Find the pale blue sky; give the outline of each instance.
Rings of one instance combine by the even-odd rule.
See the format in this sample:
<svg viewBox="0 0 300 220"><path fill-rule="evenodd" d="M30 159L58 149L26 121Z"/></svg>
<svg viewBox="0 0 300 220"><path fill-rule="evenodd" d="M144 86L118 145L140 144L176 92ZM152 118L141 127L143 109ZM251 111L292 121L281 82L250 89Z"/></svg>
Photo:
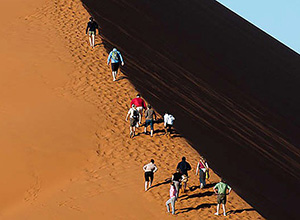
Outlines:
<svg viewBox="0 0 300 220"><path fill-rule="evenodd" d="M300 0L216 0L253 24L269 34L289 47L300 54Z"/></svg>

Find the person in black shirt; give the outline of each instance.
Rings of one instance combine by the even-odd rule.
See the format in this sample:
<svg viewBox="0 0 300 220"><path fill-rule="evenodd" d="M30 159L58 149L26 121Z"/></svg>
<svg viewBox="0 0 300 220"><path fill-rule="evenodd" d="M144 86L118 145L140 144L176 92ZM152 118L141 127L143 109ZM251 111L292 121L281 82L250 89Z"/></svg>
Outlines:
<svg viewBox="0 0 300 220"><path fill-rule="evenodd" d="M99 34L99 30L98 25L91 16L90 19L87 25L86 32L86 34L89 33L89 37L90 47L91 45L94 49L95 44L95 40L96 30L98 30L98 34Z"/></svg>
<svg viewBox="0 0 300 220"><path fill-rule="evenodd" d="M191 170L191 167L189 163L187 161L186 163L186 158L184 157L182 157L182 161L178 163L177 168L178 170L179 168L182 174L183 175L184 175L188 178L188 171ZM184 182L183 186L184 188L183 190L185 193L187 182L188 179L185 180L187 181L182 181Z"/></svg>
<svg viewBox="0 0 300 220"><path fill-rule="evenodd" d="M176 193L176 199L178 198L179 194L179 190L181 186L181 182L183 178L182 176L182 172L181 174L180 169L176 169L176 171L172 176L172 180L175 186L177 192Z"/></svg>

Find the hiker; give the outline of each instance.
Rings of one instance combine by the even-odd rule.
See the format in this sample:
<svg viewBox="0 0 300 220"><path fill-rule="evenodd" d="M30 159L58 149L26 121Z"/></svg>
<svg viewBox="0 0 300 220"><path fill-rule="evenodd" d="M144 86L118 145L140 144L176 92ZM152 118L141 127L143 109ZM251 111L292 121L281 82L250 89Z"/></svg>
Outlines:
<svg viewBox="0 0 300 220"><path fill-rule="evenodd" d="M166 112L164 116L164 121L165 133L168 138L170 138L170 137L172 130L173 123L175 119L175 117L167 112Z"/></svg>
<svg viewBox="0 0 300 220"><path fill-rule="evenodd" d="M184 182L182 179L183 185L183 190L185 193L188 179L188 171L191 170L191 167L189 163L187 161L186 163L186 158L184 157L182 157L182 161L178 163L177 168L178 170L179 168L183 176L184 180Z"/></svg>
<svg viewBox="0 0 300 220"><path fill-rule="evenodd" d="M221 179L220 182L215 185L213 189L214 191L217 195L217 213L216 211L215 215L219 215L219 208L221 203L222 203L223 211L223 215L226 216L226 212L225 207L227 196L227 188L228 190L228 195L231 191L231 187L227 184L226 184L224 180Z"/></svg>
<svg viewBox="0 0 300 220"><path fill-rule="evenodd" d="M143 109L147 110L146 109L147 107L145 102L141 97L139 93L138 95L137 93L136 98L132 99L130 105L135 104L137 108L137 109L141 115L142 117L143 113Z"/></svg>
<svg viewBox="0 0 300 220"><path fill-rule="evenodd" d="M99 27L98 29L98 24L94 21L93 17L90 17L88 24L87 22L86 34L86 36L88 32L89 34L89 42L91 47L94 48L95 44L95 40L96 30L98 30L98 34L100 34Z"/></svg>
<svg viewBox="0 0 300 220"><path fill-rule="evenodd" d="M175 187L177 192L176 195L176 199L178 198L179 194L179 190L181 187L181 182L183 179L182 174L180 170L181 169L176 169L176 172L173 174L171 179L174 184Z"/></svg>
<svg viewBox="0 0 300 220"><path fill-rule="evenodd" d="M145 165L143 168L144 172L145 172L144 177L145 175L145 191L147 191L151 186L154 178L154 174L158 169L154 163L154 161L155 160L151 159L150 163ZM148 185L149 182L149 187Z"/></svg>
<svg viewBox="0 0 300 220"><path fill-rule="evenodd" d="M131 108L130 108L126 117L126 121L128 121L128 117L130 116L130 138L133 138L135 135L135 128L140 122L141 117L137 109L136 110L136 106L133 104Z"/></svg>
<svg viewBox="0 0 300 220"><path fill-rule="evenodd" d="M172 207L172 213L174 216L175 212L175 202L177 197L176 196L177 192L174 184L173 181L170 185L170 198L166 203L167 208L167 212L170 212L170 208L169 205L170 203Z"/></svg>
<svg viewBox="0 0 300 220"><path fill-rule="evenodd" d="M204 158L201 157L197 165L196 171L196 175L198 175L198 170L199 172L200 188L202 189L206 184L207 173L209 169L208 165Z"/></svg>
<svg viewBox="0 0 300 220"><path fill-rule="evenodd" d="M124 64L124 62L120 52L115 48L109 53L109 55L107 60L107 64L108 66L110 61L111 63L111 67L112 71L113 81L116 81L116 78L118 71L120 63L121 62L122 67Z"/></svg>
<svg viewBox="0 0 300 220"><path fill-rule="evenodd" d="M151 137L153 137L154 127L154 119L153 121L154 117L156 121L156 114L154 110L153 110L151 105L149 104L148 103L147 110L145 112L145 124L144 133L147 134L147 128L149 124L151 129L150 132Z"/></svg>

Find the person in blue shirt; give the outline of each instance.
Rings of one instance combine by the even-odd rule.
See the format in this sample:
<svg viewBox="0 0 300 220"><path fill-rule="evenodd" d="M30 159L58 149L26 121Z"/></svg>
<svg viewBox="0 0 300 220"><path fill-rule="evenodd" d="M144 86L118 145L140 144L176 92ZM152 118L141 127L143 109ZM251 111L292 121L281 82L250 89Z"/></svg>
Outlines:
<svg viewBox="0 0 300 220"><path fill-rule="evenodd" d="M115 48L109 53L109 55L107 60L107 64L108 66L111 61L111 65L112 71L113 81L117 81L116 80L117 73L121 62L122 67L124 64L124 62L120 52Z"/></svg>

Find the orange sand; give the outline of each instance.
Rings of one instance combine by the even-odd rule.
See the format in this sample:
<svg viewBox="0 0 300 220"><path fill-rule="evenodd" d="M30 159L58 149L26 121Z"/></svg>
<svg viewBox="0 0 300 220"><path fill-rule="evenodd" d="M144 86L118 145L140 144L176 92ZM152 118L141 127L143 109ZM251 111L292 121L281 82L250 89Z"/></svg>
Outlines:
<svg viewBox="0 0 300 220"><path fill-rule="evenodd" d="M1 68L0 94L1 99L0 110L0 164L1 181L0 214L1 219L172 219L171 215L167 214L164 203L168 198L169 184L160 184L170 176L183 154L193 167L189 187L198 185L198 179L194 174L199 155L181 136L169 140L159 132L153 139L142 134L134 139L129 139L129 129L125 119L129 103L137 92L126 78L113 83L110 74L110 70L106 65L107 53L101 44L93 50L89 48L87 38L84 34L85 26L89 16L78 0L4 0L1 5L0 22L2 28L0 32L0 42L1 52L0 56ZM176 205L179 219L207 219L224 218L214 216L216 199L211 188L201 190L197 189L182 195ZM238 211L225 218L233 219L264 219L234 192L228 198L227 211ZM154 185L159 184L148 192L143 191L144 184L142 166L152 158L154 158L159 169L155 176ZM211 171L211 183L216 183L218 177ZM162 129L162 124L156 125L156 129ZM101 39L97 37L97 43L101 43Z"/></svg>

